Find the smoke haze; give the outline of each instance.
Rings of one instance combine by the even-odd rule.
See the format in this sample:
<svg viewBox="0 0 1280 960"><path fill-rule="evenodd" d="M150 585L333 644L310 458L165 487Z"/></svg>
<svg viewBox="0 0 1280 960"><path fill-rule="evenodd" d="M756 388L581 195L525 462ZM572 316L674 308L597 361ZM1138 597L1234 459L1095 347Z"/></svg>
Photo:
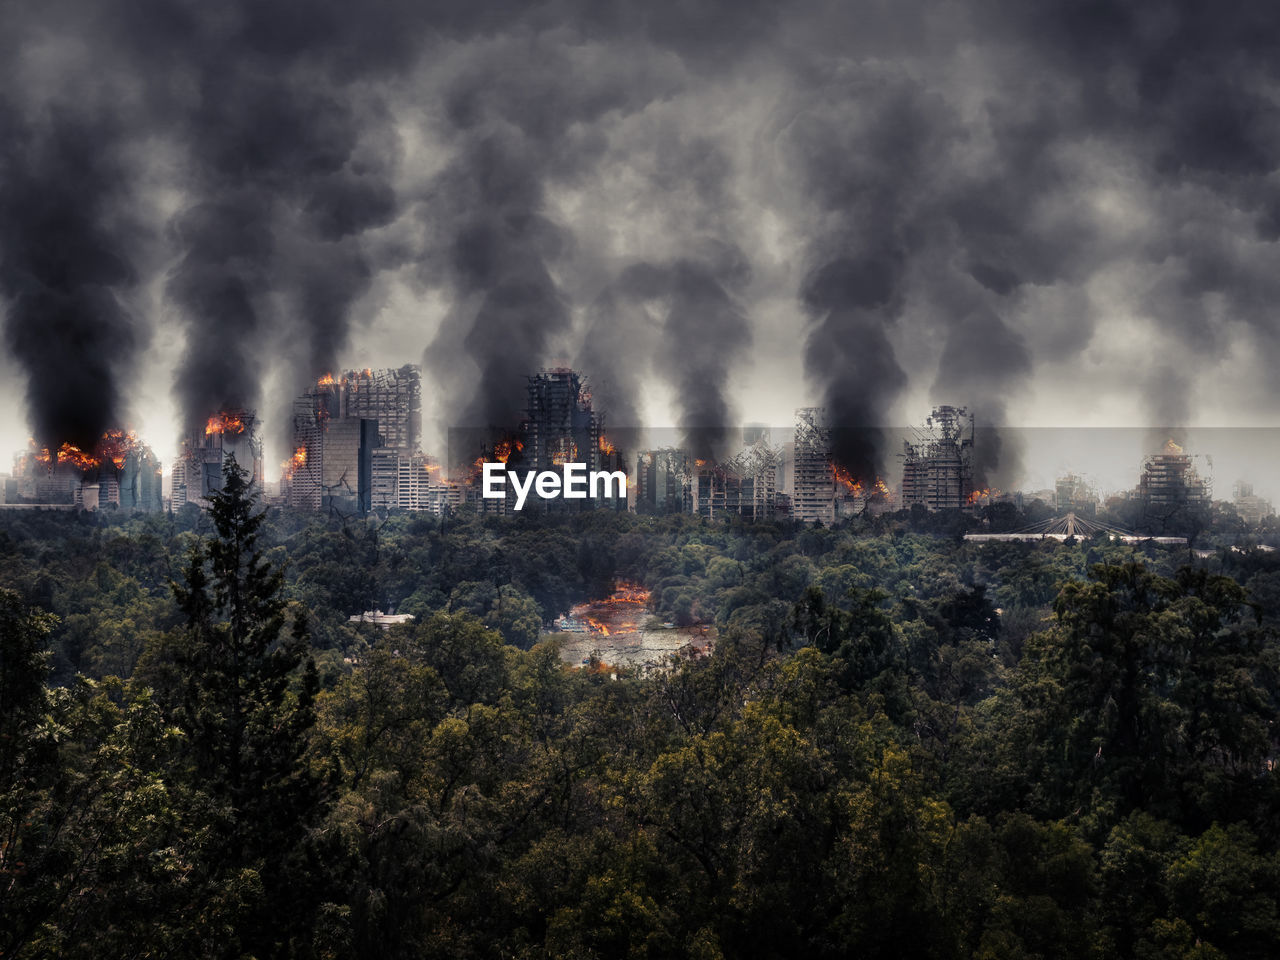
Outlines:
<svg viewBox="0 0 1280 960"><path fill-rule="evenodd" d="M22 379L28 429L41 444L85 443L136 416L136 377L171 379L181 430L225 407L262 405L264 382L275 377L287 395L330 370L384 359L361 335L380 303L402 305L378 319L422 353L425 398L442 424L507 426L520 417L526 375L562 357L585 370L611 423L638 426L655 389L699 456L723 454L740 419L789 423L795 406L824 405L836 426L837 459L860 480L885 472L882 427L921 420L937 402L969 407L983 428L1074 417L1093 423L1273 422L1280 356L1277 287L1280 25L1264 6L970 2L956 4L655 2L644 7L570 3L240 2L210 5L69 1L46 5L5 3L0 121L0 276L5 346ZM1011 434L979 465L985 482L1014 483L1024 466ZM137 369L152 343L175 344L164 371ZM761 354L762 345L788 344L785 357ZM268 422L286 424L287 410L266 410Z"/></svg>

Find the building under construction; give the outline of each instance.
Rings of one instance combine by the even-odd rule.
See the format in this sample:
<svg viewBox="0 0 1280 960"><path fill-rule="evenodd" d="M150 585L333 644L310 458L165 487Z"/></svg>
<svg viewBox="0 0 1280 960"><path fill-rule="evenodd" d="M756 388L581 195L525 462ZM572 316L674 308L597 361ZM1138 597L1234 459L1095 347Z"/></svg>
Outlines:
<svg viewBox="0 0 1280 960"><path fill-rule="evenodd" d="M914 429L912 438L904 441L901 504L905 509L919 504L930 510L969 508L974 488L973 474L974 418L965 408L944 405L935 408L923 427Z"/></svg>
<svg viewBox="0 0 1280 960"><path fill-rule="evenodd" d="M187 503L206 506L208 494L223 489L223 467L232 456L238 465L249 473L251 488L261 491L263 482L262 446L258 436L258 422L255 411L248 409L234 409L222 412L208 419L206 423L193 429L184 441L172 473L172 502L175 509Z"/></svg>
<svg viewBox="0 0 1280 960"><path fill-rule="evenodd" d="M809 407L796 410L791 509L795 520L831 524L836 518L837 482L831 457L831 434L825 408Z"/></svg>
<svg viewBox="0 0 1280 960"><path fill-rule="evenodd" d="M770 445L763 436L731 459L717 463L695 461L688 505L690 512L708 519L735 516L753 519L772 519L778 513L779 495L777 487L777 473L781 450Z"/></svg>
<svg viewBox="0 0 1280 960"><path fill-rule="evenodd" d="M1159 453L1145 457L1136 495L1148 510L1185 507L1208 507L1212 491L1211 482L1200 474L1195 466L1193 457L1185 453L1182 447L1170 438Z"/></svg>

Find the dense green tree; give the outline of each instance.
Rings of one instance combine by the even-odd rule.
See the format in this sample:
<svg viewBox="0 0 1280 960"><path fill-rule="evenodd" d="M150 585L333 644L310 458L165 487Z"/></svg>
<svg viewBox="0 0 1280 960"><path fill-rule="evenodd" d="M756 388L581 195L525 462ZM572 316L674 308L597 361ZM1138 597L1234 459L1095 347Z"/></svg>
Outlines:
<svg viewBox="0 0 1280 960"><path fill-rule="evenodd" d="M313 701L318 685L314 662L308 654L305 622L296 615L290 628L282 594L283 573L266 562L258 539L264 521L244 470L229 458L224 470L222 490L209 494L209 514L216 535L192 547L182 582L172 589L188 624L172 650L179 684L167 706L190 746L182 774L204 799L209 826L220 848L217 860L204 865L209 896L203 922L218 932L211 940L211 950L218 955L282 955L309 941L325 879L308 869L308 835L324 810L324 785L305 759L306 735L314 720Z"/></svg>

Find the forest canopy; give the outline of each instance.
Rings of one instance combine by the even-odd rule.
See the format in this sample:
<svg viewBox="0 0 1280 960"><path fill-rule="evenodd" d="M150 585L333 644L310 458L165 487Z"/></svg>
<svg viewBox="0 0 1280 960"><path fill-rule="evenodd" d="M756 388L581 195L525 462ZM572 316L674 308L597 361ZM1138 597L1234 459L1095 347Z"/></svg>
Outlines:
<svg viewBox="0 0 1280 960"><path fill-rule="evenodd" d="M1280 938L1280 806L1276 780L1280 563L1265 549L1224 550L1206 559L1179 549L1107 541L972 544L903 516L817 527L593 514L515 517L394 515L360 522L263 510L232 475L208 511L137 517L23 513L0 517L0 957L500 957L1271 957ZM549 622L578 602L607 595L620 580L644 586L652 617L711 628L714 647L652 668L566 663ZM376 607L414 615L386 632L348 617Z"/></svg>

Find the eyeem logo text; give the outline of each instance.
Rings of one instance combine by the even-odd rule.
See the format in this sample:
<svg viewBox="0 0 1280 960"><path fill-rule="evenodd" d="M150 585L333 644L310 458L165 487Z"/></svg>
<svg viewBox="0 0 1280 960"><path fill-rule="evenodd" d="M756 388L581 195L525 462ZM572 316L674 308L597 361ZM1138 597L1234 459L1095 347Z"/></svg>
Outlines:
<svg viewBox="0 0 1280 960"><path fill-rule="evenodd" d="M626 498L626 474L622 471L588 471L586 463L564 463L559 471L528 471L522 476L516 472L509 472L503 462L484 462L482 469L482 496L487 499L504 499L507 494L506 488L508 481L516 493L515 510L521 510L531 489L542 499Z"/></svg>

